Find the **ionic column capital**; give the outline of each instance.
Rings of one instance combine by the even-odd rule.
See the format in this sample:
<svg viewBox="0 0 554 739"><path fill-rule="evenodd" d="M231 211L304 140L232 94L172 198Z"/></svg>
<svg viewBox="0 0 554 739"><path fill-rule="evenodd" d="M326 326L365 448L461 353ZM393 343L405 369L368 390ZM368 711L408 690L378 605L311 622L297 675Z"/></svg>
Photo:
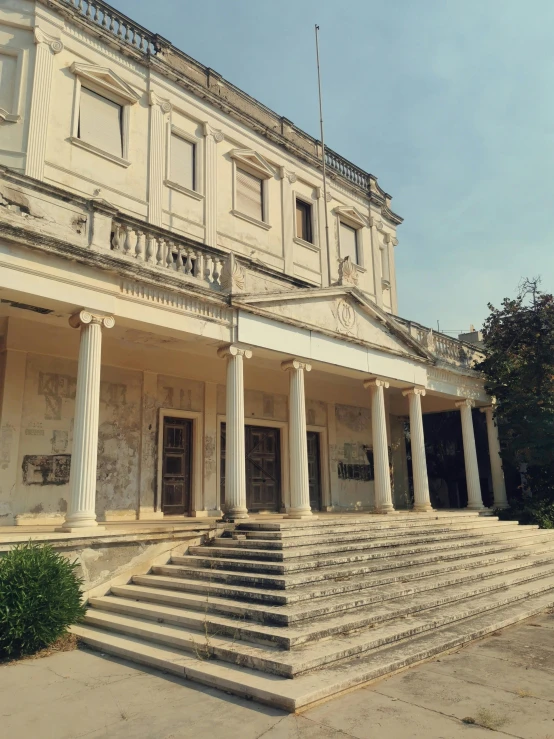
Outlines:
<svg viewBox="0 0 554 739"><path fill-rule="evenodd" d="M208 122L203 122L203 133L206 138L211 137L213 138L214 142L219 143L223 141L225 137L222 131L218 129L213 128Z"/></svg>
<svg viewBox="0 0 554 739"><path fill-rule="evenodd" d="M389 382L379 378L372 378L363 381L364 388L367 389L377 388L381 387L385 388L389 388Z"/></svg>
<svg viewBox="0 0 554 739"><path fill-rule="evenodd" d="M425 388L417 387L413 387L402 391L402 395L406 397L412 395L424 397L426 394L426 390Z"/></svg>
<svg viewBox="0 0 554 739"><path fill-rule="evenodd" d="M307 372L311 371L312 367L309 363L296 359L291 359L285 361L281 363L281 369L285 371L293 369L294 370L303 370Z"/></svg>
<svg viewBox="0 0 554 739"><path fill-rule="evenodd" d="M48 46L53 54L57 54L61 52L64 47L63 43L60 39L50 35L38 27L34 27L34 44L44 44Z"/></svg>
<svg viewBox="0 0 554 739"><path fill-rule="evenodd" d="M150 106L154 106L159 105L160 109L165 114L171 112L173 106L169 100L162 98L154 92L150 90L148 99Z"/></svg>
<svg viewBox="0 0 554 739"><path fill-rule="evenodd" d="M107 329L112 328L115 324L115 320L113 316L96 314L86 310L82 310L70 316L69 323L72 328L79 328L83 325L94 324L98 324Z"/></svg>
<svg viewBox="0 0 554 739"><path fill-rule="evenodd" d="M246 359L252 358L252 350L231 344L218 348L217 353L219 358L223 358L241 356Z"/></svg>
<svg viewBox="0 0 554 739"><path fill-rule="evenodd" d="M455 407L457 408L461 408L465 406L469 408L471 408L475 407L475 401L472 399L467 398L463 400L455 402Z"/></svg>

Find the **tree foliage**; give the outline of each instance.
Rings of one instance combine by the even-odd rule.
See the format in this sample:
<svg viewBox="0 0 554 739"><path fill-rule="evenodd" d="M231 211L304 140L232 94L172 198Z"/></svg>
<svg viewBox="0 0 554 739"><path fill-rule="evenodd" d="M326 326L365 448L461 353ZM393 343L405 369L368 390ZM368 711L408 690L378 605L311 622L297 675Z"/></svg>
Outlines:
<svg viewBox="0 0 554 739"><path fill-rule="evenodd" d="M522 282L516 297L504 299L500 308L489 305L490 313L484 325L484 342L487 356L478 367L485 375L487 392L496 399L495 415L502 442L502 456L504 463L519 468L525 464L528 488L534 498L554 500L554 296L540 290L538 278Z"/></svg>

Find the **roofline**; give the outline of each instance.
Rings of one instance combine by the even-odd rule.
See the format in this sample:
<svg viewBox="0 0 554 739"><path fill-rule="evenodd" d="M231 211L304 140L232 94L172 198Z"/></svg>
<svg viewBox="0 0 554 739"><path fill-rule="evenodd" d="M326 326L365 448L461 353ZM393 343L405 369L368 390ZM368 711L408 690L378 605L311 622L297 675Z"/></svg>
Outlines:
<svg viewBox="0 0 554 739"><path fill-rule="evenodd" d="M203 65L176 47L160 35L151 32L102 0L90 0L82 11L69 0L36 0L50 9L56 11L70 22L86 27L92 36L102 39L108 45L144 64L241 122L279 146L318 169L322 168L320 141L310 135L228 81L212 69ZM326 147L326 163L330 177L359 192L380 211L382 217L395 226L400 225L404 219L390 209L391 196L382 189L373 175ZM239 99L229 100L228 92ZM106 25L106 19L111 21Z"/></svg>

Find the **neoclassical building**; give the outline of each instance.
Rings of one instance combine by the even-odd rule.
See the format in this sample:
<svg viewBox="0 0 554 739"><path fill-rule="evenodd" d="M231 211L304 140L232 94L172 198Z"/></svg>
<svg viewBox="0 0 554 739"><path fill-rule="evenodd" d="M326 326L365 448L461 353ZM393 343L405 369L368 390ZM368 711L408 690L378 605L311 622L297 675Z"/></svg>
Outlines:
<svg viewBox="0 0 554 739"><path fill-rule="evenodd" d="M429 510L431 506L425 451L423 414L460 411L469 509L483 508L473 426L475 409L485 412L490 450L490 478L496 506L505 505L505 490L490 400L473 365L479 355L476 347L398 317L395 269L400 219L375 177L327 149L327 186L324 198L321 143L187 55L99 0L22 0L0 6L0 329L1 335L0 524L56 524L66 531L89 529L105 521L155 520L179 517L226 517L231 521L266 512L302 519L320 511ZM407 429L410 441L410 475L406 445Z"/></svg>

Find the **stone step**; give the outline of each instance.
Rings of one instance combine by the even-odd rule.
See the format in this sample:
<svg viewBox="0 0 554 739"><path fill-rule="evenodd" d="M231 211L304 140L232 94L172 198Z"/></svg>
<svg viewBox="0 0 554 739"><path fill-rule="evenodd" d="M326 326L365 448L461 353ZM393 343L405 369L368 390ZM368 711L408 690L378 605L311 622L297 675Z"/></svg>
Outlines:
<svg viewBox="0 0 554 739"><path fill-rule="evenodd" d="M497 608L550 592L550 603L554 603L554 577L548 577L463 601L430 609L416 615L385 622L377 628L360 631L353 634L341 634L330 640L305 644L299 649L287 651L268 645L261 647L215 635L209 635L182 627L171 626L92 609L86 613L84 624L120 633L191 652L201 658L213 658L286 677L293 677L347 658L363 655L379 647L412 637Z"/></svg>
<svg viewBox="0 0 554 739"><path fill-rule="evenodd" d="M451 542L455 545L459 543L463 545L473 542L490 542L498 539L517 538L531 534L538 530L538 526L516 526L506 529L502 527L482 533L453 532L439 535L427 535L411 536L407 534L391 537L373 536L357 540L350 540L334 543L311 542L311 545L297 546L289 543L281 550L264 548L262 539L260 548L235 546L243 542L221 538L211 542L209 546L191 546L188 553L195 556L202 556L208 554L212 557L273 560L277 562L303 557L311 557L341 552L388 548L393 549L400 546L421 546L434 543Z"/></svg>
<svg viewBox="0 0 554 739"><path fill-rule="evenodd" d="M177 649L151 643L135 638L83 625L75 626L70 629L92 648L214 688L245 698L293 712L342 692L435 656L535 615L552 606L554 601L550 592L462 620L419 636L376 649L365 656L342 661L291 680L260 672L244 667L211 660L199 659Z"/></svg>
<svg viewBox="0 0 554 739"><path fill-rule="evenodd" d="M511 542L498 543L494 546L469 547L452 551L442 550L431 553L398 556L383 558L365 563L351 563L347 566L343 565L317 568L307 571L286 575L262 574L250 571L227 571L215 568L210 569L173 564L154 566L152 572L158 575L167 575L179 578L197 579L234 585L246 585L252 588L285 589L336 578L341 579L389 570L399 570L439 562L453 562L452 570L462 566L460 562L473 557L491 557L499 553L509 553L511 559L537 553L547 547L553 548L553 540L551 535L529 541L519 541L516 548Z"/></svg>
<svg viewBox="0 0 554 739"><path fill-rule="evenodd" d="M207 583L203 592L197 587L203 585L197 581L176 581L185 589L172 587L177 579L160 576L138 576L142 584L113 586L111 591L114 595L142 601L194 609L205 612L237 617L268 624L287 625L384 601L408 597L418 593L468 583L480 583L497 576L522 575L538 566L546 564L554 565L554 554L545 555L493 565L488 564L469 570L440 573L406 582L392 582L380 583L377 578L364 582L353 591L346 588L338 594L334 588L328 594L313 588L308 591L304 600L289 604L280 600L275 603L275 591L262 591L267 597L267 601L251 602L250 592ZM345 585L358 584L354 581ZM529 572L530 579L534 576Z"/></svg>
<svg viewBox="0 0 554 739"><path fill-rule="evenodd" d="M444 605L507 589L536 580L550 578L554 581L554 562L528 569L522 573L502 574L487 580L462 585L443 587L417 594L403 600L394 599L383 602L383 598L368 605L360 605L337 614L336 609L325 615L284 628L276 625L253 623L245 620L244 614L235 614L231 617L158 602L152 603L121 598L114 595L91 598L89 604L93 608L153 621L186 627L203 633L207 636L223 636L262 644L268 642L288 650L305 643L323 640L367 628L372 628L386 621L396 620Z"/></svg>
<svg viewBox="0 0 554 739"><path fill-rule="evenodd" d="M446 538L455 533L459 536L479 536L483 534L522 529L518 522L506 521L488 522L481 526L469 527L465 525L446 527L414 527L406 530L392 529L372 529L354 530L336 534L325 532L324 541L328 544L378 539L388 540L407 538L411 539L418 536L427 538L431 537L435 539ZM292 547L312 546L321 542L322 536L315 535L280 538L234 538L226 535L214 539L211 543L215 546L222 546L236 548L277 550L286 549ZM526 529L538 529L535 525L526 525Z"/></svg>
<svg viewBox="0 0 554 739"><path fill-rule="evenodd" d="M229 556L237 553L233 550L226 552L214 547L190 547L192 554L172 557L171 564L214 570L253 572L281 575L327 567L386 558L393 560L397 557L405 555L428 554L445 551L450 552L485 547L501 543L516 546L519 542L542 541L550 539L554 546L554 532L546 532L539 530L510 532L505 535L489 536L477 541L465 538L431 543L400 544L392 547L379 546L374 549L353 550L348 553L326 554L325 547L311 550L286 561L274 562L254 557L260 554L256 550L252 550L242 557Z"/></svg>
<svg viewBox="0 0 554 739"><path fill-rule="evenodd" d="M302 529L294 530L271 531L260 530L246 531L236 530L235 535L245 536L247 541L251 539L270 541L281 541L285 542L304 539L326 539L331 536L356 536L360 533L374 533L385 536L389 533L393 535L400 535L404 533L415 531L419 532L461 530L480 530L497 526L517 526L519 522L511 521L500 521L495 517L491 516L462 519L455 523L451 523L439 521L428 522L414 521L394 525L389 523L368 523L349 526L345 525L334 527L327 527L321 530L313 528L306 530ZM229 532L225 532L225 536L233 535Z"/></svg>
<svg viewBox="0 0 554 739"><path fill-rule="evenodd" d="M482 515L478 512L461 510L444 512L436 511L427 513L395 512L384 515L367 513L361 516L353 514L325 515L314 516L310 519L301 519L297 520L280 518L259 520L251 520L238 523L235 530L240 532L253 531L273 531L277 532L290 531L298 531L302 529L319 529L324 530L328 527L356 526L372 525L374 519L376 525L387 526L402 526L407 523L416 522L420 524L437 522L448 523L462 520L477 519ZM486 518L493 518L487 511Z"/></svg>

